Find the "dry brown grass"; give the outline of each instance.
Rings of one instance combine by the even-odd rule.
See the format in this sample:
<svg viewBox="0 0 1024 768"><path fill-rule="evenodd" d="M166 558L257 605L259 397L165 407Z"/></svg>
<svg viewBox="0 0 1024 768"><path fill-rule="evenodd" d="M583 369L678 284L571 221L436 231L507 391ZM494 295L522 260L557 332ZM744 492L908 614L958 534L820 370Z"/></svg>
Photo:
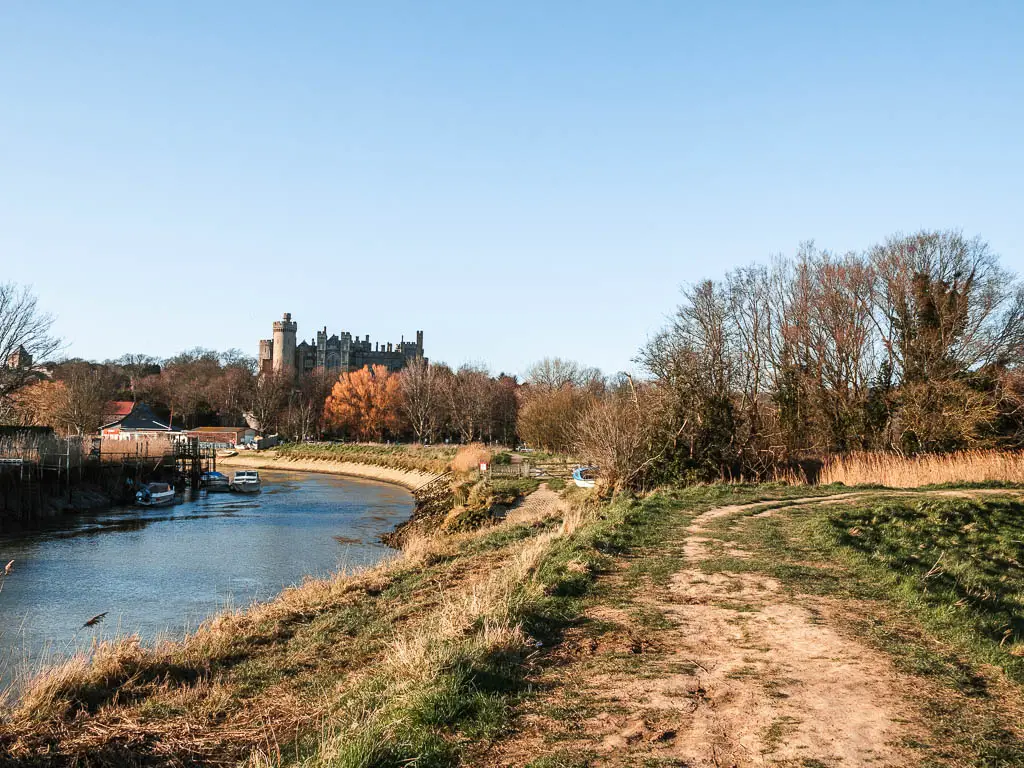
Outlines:
<svg viewBox="0 0 1024 768"><path fill-rule="evenodd" d="M479 465L484 462L490 462L492 457L492 452L481 443L472 443L460 447L451 462L451 469L457 473L468 473L479 468Z"/></svg>
<svg viewBox="0 0 1024 768"><path fill-rule="evenodd" d="M552 542L576 529L581 514L571 512L559 529L538 531L529 540L461 559L453 569L448 562L461 556L479 532L436 537L418 535L407 538L400 556L368 570L308 582L284 591L276 600L216 616L183 640L146 647L131 637L96 645L91 651L49 668L30 681L0 727L0 750L24 761L44 749L69 759L89 755L97 765L115 765L117 750L162 755L156 762L196 761L211 765L236 764L245 754L267 758L267 765L281 763L275 732L283 743L324 728L324 754L343 748L354 733L370 739L378 728L390 729L407 704L459 658L489 654L498 648L521 653L527 641L511 610L512 596L528 584ZM307 631L317 619L377 600L407 574L430 573L431 588L403 594L404 607L380 614L403 617L378 627L367 611L365 633L348 643L346 635L320 640ZM286 679L270 683L251 699L243 669L254 664L310 670L301 685Z"/></svg>
<svg viewBox="0 0 1024 768"><path fill-rule="evenodd" d="M840 483L847 485L881 485L894 488L912 488L930 485L970 483L1024 483L1024 453L1003 451L979 451L933 454L908 457L890 453L857 453L831 458L823 467L819 479L821 484Z"/></svg>

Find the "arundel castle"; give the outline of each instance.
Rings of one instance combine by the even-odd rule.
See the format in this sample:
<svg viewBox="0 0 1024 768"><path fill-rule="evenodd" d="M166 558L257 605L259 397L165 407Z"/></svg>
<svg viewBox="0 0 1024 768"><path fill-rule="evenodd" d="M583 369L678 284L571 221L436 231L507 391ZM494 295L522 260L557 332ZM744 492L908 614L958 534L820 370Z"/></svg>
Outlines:
<svg viewBox="0 0 1024 768"><path fill-rule="evenodd" d="M273 338L259 341L259 364L261 372L281 372L296 375L321 371L336 373L355 371L367 366L384 365L391 371L401 370L411 361L424 356L423 331L416 331L416 343L403 340L396 344L371 343L369 335L361 339L348 332L327 336L327 328L317 332L315 339L296 344L298 324L292 320L290 313L284 313L282 320L273 323Z"/></svg>

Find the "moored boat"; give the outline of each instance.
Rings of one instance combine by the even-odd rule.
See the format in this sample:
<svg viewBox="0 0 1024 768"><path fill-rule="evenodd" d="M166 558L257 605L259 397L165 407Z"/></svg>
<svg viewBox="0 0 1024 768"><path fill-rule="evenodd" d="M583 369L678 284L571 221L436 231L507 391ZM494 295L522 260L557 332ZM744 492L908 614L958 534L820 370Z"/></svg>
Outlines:
<svg viewBox="0 0 1024 768"><path fill-rule="evenodd" d="M174 503L175 499L175 493L173 488L169 484L163 483L148 483L136 493L136 503L142 506L152 507L169 505Z"/></svg>
<svg viewBox="0 0 1024 768"><path fill-rule="evenodd" d="M572 478L577 487L584 488L594 488L596 479L597 471L597 467L577 467L572 474Z"/></svg>
<svg viewBox="0 0 1024 768"><path fill-rule="evenodd" d="M201 487L207 490L208 493L223 492L228 492L230 489L230 481L227 475L214 471L203 473L201 480Z"/></svg>
<svg viewBox="0 0 1024 768"><path fill-rule="evenodd" d="M261 489L261 481L258 472L254 470L241 470L234 473L230 486L231 490L240 493L258 493Z"/></svg>

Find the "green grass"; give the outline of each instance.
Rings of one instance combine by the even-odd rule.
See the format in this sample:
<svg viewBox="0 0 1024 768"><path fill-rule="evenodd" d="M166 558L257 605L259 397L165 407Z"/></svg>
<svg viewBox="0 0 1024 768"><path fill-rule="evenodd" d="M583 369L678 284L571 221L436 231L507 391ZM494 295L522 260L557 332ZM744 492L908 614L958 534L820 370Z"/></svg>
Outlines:
<svg viewBox="0 0 1024 768"><path fill-rule="evenodd" d="M877 577L879 586L913 611L933 633L959 645L978 663L998 664L1017 684L1024 684L1024 657L1015 654L1024 653L1024 505L1019 500L991 498L974 499L936 498L915 501L897 500L864 506L832 509L818 521L818 537L830 551L851 553L850 563Z"/></svg>
<svg viewBox="0 0 1024 768"><path fill-rule="evenodd" d="M448 470L450 462L457 452L459 446L441 445L426 446L418 444L334 443L290 443L278 447L274 450L280 457L307 460L326 460L356 462L401 469L430 472L443 472Z"/></svg>
<svg viewBox="0 0 1024 768"><path fill-rule="evenodd" d="M900 671L934 681L935 687L921 686L917 699L933 738L925 747L936 765L1016 766L1024 764L1024 744L1012 730L993 686L993 669L1001 670L1013 685L1024 683L1024 660L1010 652L1021 643L1021 619L1024 608L1024 507L1019 500L990 496L971 499L930 496L923 492L908 496L881 491L871 499L809 506L761 505L739 516L722 517L707 526L715 540L740 545L754 556L742 558L720 555L700 564L705 571L756 572L777 578L791 593L817 595L850 601L861 610L851 610L841 627L887 653ZM776 509L771 517L753 517L767 508Z"/></svg>

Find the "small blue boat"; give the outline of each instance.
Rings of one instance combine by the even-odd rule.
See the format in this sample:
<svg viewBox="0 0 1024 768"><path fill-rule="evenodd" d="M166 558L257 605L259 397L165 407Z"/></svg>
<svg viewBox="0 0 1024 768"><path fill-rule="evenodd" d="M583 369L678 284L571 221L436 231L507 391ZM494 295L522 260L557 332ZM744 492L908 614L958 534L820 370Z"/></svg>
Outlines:
<svg viewBox="0 0 1024 768"><path fill-rule="evenodd" d="M208 493L223 492L229 492L230 488L229 477L219 472L214 471L204 473L201 477L201 487L207 490Z"/></svg>
<svg viewBox="0 0 1024 768"><path fill-rule="evenodd" d="M577 467L572 474L572 479L577 486L583 488L594 488L597 474L597 467L588 466L586 467Z"/></svg>

